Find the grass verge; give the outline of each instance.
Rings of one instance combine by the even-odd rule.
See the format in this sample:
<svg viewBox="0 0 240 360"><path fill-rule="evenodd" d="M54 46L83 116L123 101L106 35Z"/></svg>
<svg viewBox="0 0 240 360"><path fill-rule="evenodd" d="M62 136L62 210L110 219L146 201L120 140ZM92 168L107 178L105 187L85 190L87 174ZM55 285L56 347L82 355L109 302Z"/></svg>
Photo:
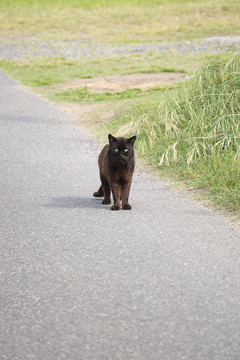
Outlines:
<svg viewBox="0 0 240 360"><path fill-rule="evenodd" d="M99 76L120 75L125 75L139 73L156 73L173 71L185 73L191 75L195 69L199 67L207 55L206 53L196 54L156 54L152 53L150 54L135 56L122 56L110 58L105 58L85 59L81 61L70 60L63 58L44 58L28 59L21 61L0 60L0 68L4 70L8 75L18 80L24 84L38 89L39 91L55 87L57 91L57 86L62 83L71 81L78 78L90 78Z"/></svg>
<svg viewBox="0 0 240 360"><path fill-rule="evenodd" d="M157 165L164 174L174 174L191 181L197 187L203 187L207 189L216 203L235 210L240 210L240 112L239 108L240 100L240 54L235 52L216 55L196 73L193 79L189 81L179 90L174 90L168 93L159 104L152 104L149 109L148 104L137 105L121 115L119 118L105 124L107 130L114 133L129 136L135 134L138 139L136 143L137 149L150 164Z"/></svg>
<svg viewBox="0 0 240 360"><path fill-rule="evenodd" d="M146 96L149 95L158 93L168 88L171 88L171 86L160 87L152 88L148 90L144 91L138 88L126 89L128 90L113 92L109 92L93 93L89 92L88 88L86 86L85 88L71 89L68 91L58 92L54 94L49 96L51 100L65 102L70 102L85 103L109 101L129 99L143 97L146 101Z"/></svg>

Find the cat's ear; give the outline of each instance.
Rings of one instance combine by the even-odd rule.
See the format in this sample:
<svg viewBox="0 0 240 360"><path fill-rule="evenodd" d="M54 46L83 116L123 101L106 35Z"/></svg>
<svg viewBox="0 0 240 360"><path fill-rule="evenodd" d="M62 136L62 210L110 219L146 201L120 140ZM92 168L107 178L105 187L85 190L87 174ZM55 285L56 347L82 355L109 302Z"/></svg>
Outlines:
<svg viewBox="0 0 240 360"><path fill-rule="evenodd" d="M108 135L109 143L111 144L113 142L117 142L117 139L110 134Z"/></svg>
<svg viewBox="0 0 240 360"><path fill-rule="evenodd" d="M129 144L130 143L133 145L136 139L136 136L133 136L127 140Z"/></svg>

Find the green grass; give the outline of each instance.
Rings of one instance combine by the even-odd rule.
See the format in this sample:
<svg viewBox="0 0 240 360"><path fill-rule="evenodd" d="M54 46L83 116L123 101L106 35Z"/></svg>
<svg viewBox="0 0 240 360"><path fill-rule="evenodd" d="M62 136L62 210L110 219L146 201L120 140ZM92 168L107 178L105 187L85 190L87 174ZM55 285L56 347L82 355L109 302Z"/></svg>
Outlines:
<svg viewBox="0 0 240 360"><path fill-rule="evenodd" d="M191 40L217 35L226 35L239 34L239 24L240 4L238 0L231 0L227 2L223 0L204 0L200 1L172 0L123 0L119 1L115 0L69 0L1 0L0 25L0 31L3 36L22 36L27 35L50 39L86 39L119 43L142 41Z"/></svg>
<svg viewBox="0 0 240 360"><path fill-rule="evenodd" d="M192 74L195 69L199 67L207 55L205 54L164 54L162 55L156 54L136 56L123 56L111 58L105 58L85 59L81 61L68 60L64 58L56 58L52 59L38 58L33 60L29 59L17 62L5 60L0 61L0 68L4 70L8 75L20 81L26 85L39 88L48 86L52 87L62 83L71 81L78 78L88 78L100 76L118 75L122 75L140 73L154 73L174 71L188 74Z"/></svg>
<svg viewBox="0 0 240 360"><path fill-rule="evenodd" d="M215 56L196 73L194 78L178 90L171 91L160 103L147 109L143 106L140 110L133 108L125 114L125 120L122 114L120 119L106 125L109 131L126 136L136 134L138 139L136 143L138 151L152 164L159 166L162 172L180 175L182 177L190 179L196 186L208 189L216 202L232 209L240 209L240 73L240 56L238 52L222 54Z"/></svg>
<svg viewBox="0 0 240 360"><path fill-rule="evenodd" d="M130 89L120 92L113 92L115 93L108 92L94 93L90 93L88 89L85 87L86 88L69 89L71 90L55 93L52 97L52 99L56 101L67 102L76 102L80 103L85 102L96 102L100 101L119 100L129 98L134 98L140 96L143 92L139 89Z"/></svg>
<svg viewBox="0 0 240 360"><path fill-rule="evenodd" d="M56 92L53 94L50 93L49 96L50 99L58 102L64 102L85 103L100 102L109 101L130 99L144 97L146 100L146 95L150 95L154 93L157 94L167 89L165 88L171 88L171 86L166 86L162 87L158 87L149 89L144 91L138 88L134 88L121 91L113 92L105 92L93 93L89 91L87 87L82 88L72 89L65 91Z"/></svg>

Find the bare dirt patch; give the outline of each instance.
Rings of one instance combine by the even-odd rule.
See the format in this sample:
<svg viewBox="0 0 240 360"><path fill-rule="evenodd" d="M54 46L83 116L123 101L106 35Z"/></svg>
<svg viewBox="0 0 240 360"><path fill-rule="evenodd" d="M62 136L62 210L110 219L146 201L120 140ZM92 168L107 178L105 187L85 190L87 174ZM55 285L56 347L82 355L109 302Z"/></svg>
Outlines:
<svg viewBox="0 0 240 360"><path fill-rule="evenodd" d="M133 74L129 75L118 75L102 77L98 77L85 79L78 79L71 82L66 83L59 87L58 90L63 91L71 89L75 89L80 88L87 87L89 91L94 93L107 92L116 92L123 91L129 89L138 88L144 90L157 87L161 87L166 85L170 85L177 82L184 81L186 77L186 75L182 73L172 72L164 72L162 73Z"/></svg>
<svg viewBox="0 0 240 360"><path fill-rule="evenodd" d="M126 75L117 75L101 77L97 77L84 79L81 78L59 85L55 91L66 91L70 89L88 88L89 92L95 93L108 92L120 92L129 89L138 88L143 90L147 90L151 88L162 87L186 80L186 74L175 72L163 72L161 73L142 73ZM92 130L96 122L104 122L112 120L116 115L118 107L114 102L105 102L101 103L99 102L92 104L60 103L57 104L63 110L73 113L76 117L78 125L88 133Z"/></svg>

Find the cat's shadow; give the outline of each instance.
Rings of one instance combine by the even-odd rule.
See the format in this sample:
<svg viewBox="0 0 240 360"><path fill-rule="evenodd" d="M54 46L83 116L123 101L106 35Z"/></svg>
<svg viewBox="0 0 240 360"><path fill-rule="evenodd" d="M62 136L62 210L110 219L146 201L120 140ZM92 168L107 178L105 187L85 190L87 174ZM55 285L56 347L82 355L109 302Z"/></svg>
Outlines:
<svg viewBox="0 0 240 360"><path fill-rule="evenodd" d="M66 208L70 209L83 208L103 208L102 203L101 205L102 198L81 197L71 197L65 196L67 197L53 197L48 204L45 205L45 207L50 208Z"/></svg>

